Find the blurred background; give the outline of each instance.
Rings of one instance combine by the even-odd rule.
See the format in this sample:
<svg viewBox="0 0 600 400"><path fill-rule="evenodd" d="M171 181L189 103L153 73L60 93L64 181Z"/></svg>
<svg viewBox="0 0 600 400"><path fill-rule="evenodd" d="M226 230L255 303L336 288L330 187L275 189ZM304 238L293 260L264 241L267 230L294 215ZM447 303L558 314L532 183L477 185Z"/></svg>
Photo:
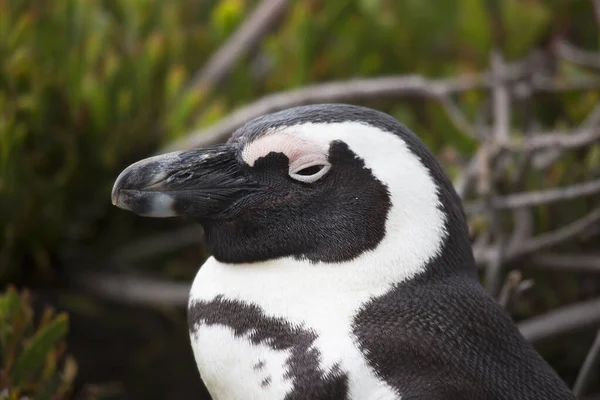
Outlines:
<svg viewBox="0 0 600 400"><path fill-rule="evenodd" d="M126 165L153 154L225 141L231 131L248 119L270 111L301 104L333 102L360 104L388 112L416 132L436 154L464 200L482 283L518 323L523 333L582 399L600 398L600 371L595 360L600 352L600 115L600 2L591 0L175 0L0 0L0 398L7 399L209 399L195 367L188 337L185 308L189 286L207 254L199 226L185 221L140 218L111 206L110 191L116 176Z"/></svg>

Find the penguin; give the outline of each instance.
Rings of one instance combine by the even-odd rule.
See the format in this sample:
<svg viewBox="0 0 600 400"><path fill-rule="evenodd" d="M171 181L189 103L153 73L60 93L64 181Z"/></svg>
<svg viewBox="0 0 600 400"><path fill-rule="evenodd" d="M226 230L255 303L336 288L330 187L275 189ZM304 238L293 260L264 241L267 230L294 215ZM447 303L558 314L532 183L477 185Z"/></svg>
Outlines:
<svg viewBox="0 0 600 400"><path fill-rule="evenodd" d="M410 130L388 114L365 107L343 104L319 104L290 108L253 119L235 131L226 143L200 149L175 152L146 159L127 167L116 180L112 194L113 204L142 216L190 218L203 225L206 244L212 255L200 268L191 286L188 314L191 345L201 378L213 399L324 400L423 400L576 399L561 379L523 337L509 316L480 286L462 204L452 184L426 145Z"/></svg>

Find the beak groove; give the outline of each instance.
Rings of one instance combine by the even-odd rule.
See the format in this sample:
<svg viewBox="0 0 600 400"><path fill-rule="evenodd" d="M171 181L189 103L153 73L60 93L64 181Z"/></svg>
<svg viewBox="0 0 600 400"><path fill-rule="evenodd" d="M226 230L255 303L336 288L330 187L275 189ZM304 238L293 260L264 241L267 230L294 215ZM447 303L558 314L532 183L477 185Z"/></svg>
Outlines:
<svg viewBox="0 0 600 400"><path fill-rule="evenodd" d="M160 218L180 216L191 217L202 220L211 217L228 208L232 203L257 189L257 184L251 180L243 170L232 149L225 144L204 149L170 153L148 158L135 163L123 170L116 180L111 193L111 200L113 205L140 215Z"/></svg>

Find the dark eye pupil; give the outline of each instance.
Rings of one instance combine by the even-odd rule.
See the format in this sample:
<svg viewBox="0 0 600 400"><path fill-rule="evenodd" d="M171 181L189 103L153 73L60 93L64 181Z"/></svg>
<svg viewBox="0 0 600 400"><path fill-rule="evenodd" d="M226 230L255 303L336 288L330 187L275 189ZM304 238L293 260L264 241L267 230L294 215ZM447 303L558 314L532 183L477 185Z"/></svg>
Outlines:
<svg viewBox="0 0 600 400"><path fill-rule="evenodd" d="M319 171L324 167L320 165L316 165L314 166L308 167L301 170L296 173L299 175L308 176L313 175L319 172Z"/></svg>

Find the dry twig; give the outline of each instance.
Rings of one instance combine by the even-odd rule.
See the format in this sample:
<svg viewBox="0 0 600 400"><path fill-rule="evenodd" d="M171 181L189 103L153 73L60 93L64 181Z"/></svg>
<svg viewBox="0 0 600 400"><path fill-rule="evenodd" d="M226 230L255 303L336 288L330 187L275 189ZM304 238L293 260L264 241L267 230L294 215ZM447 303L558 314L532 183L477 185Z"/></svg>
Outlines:
<svg viewBox="0 0 600 400"><path fill-rule="evenodd" d="M543 190L518 193L514 193L503 197L496 197L492 202L492 206L496 209L509 209L534 206L560 201L570 200L595 194L600 193L600 179L561 188L555 188ZM485 206L482 200L481 201L469 202L464 205L465 212L469 214L479 214L485 212Z"/></svg>
<svg viewBox="0 0 600 400"><path fill-rule="evenodd" d="M501 283L503 272L503 262L507 240L502 225L499 211L493 205L496 195L495 180L492 173L499 161L495 150L498 146L509 141L511 106L511 100L506 84L502 79L505 67L503 57L499 50L494 50L491 56L491 61L493 76L492 97L494 124L492 136L483 144L489 151L482 153L488 157L483 158L480 180L480 194L483 199L485 213L490 223L490 228L496 243L493 254L488 260L485 273L485 286L492 296L497 297L501 289Z"/></svg>
<svg viewBox="0 0 600 400"><path fill-rule="evenodd" d="M268 113L300 105L319 103L344 102L374 99L409 97L427 97L435 99L445 95L473 90L489 88L491 84L487 74L431 80L418 76L381 77L368 79L360 79L311 85L298 89L268 95L234 111L213 125L199 131L190 133L183 138L175 141L159 150L160 153L188 148L199 148L225 141L233 131L252 119ZM502 144L508 148L533 149L559 144L566 148L582 146L581 141L596 141L600 133L595 131L583 137L574 138L564 137L536 138L525 147L519 142ZM577 81L566 82L555 80L545 80L532 83L532 90L551 92L557 91L600 88L600 79L585 79ZM507 70L506 81L512 81L522 76L524 70L514 67Z"/></svg>
<svg viewBox="0 0 600 400"><path fill-rule="evenodd" d="M581 49L576 47L564 39L560 39L555 42L554 47L556 54L560 57L568 61L585 67L589 67L597 69L600 69L600 53Z"/></svg>
<svg viewBox="0 0 600 400"><path fill-rule="evenodd" d="M457 128L460 131L465 134L469 137L476 140L477 138L477 132L474 126L470 123L468 119L460 109L448 95L443 94L438 97L440 102L450 119Z"/></svg>
<svg viewBox="0 0 600 400"><path fill-rule="evenodd" d="M122 303L134 305L146 305L155 306L159 305L168 306L177 306L182 307L187 305L191 285L187 283L179 283L133 275L117 274L94 274L86 273L88 274L76 276L75 280L81 288L85 289L87 292L105 299Z"/></svg>
<svg viewBox="0 0 600 400"><path fill-rule="evenodd" d="M190 225L157 235L140 239L115 250L112 258L115 263L120 265L133 263L145 259L150 259L156 256L168 253L175 250L199 243L201 241L203 234L202 228L195 223Z"/></svg>
<svg viewBox="0 0 600 400"><path fill-rule="evenodd" d="M587 230L591 227L600 223L600 207L595 209L586 215L556 230L545 233L516 244L508 249L506 256L506 262L568 241ZM485 247L474 248L474 255L477 264L482 265L486 264L494 256L495 248Z"/></svg>
<svg viewBox="0 0 600 400"><path fill-rule="evenodd" d="M515 151L534 151L546 148L557 148L561 150L566 150L575 149L580 147L584 147L600 140L600 128L596 127L583 129L571 134L560 132L549 132L533 134L528 138L520 140L513 140L502 145L504 150Z"/></svg>
<svg viewBox="0 0 600 400"><path fill-rule="evenodd" d="M230 37L212 56L200 71L195 74L186 90L195 90L200 89L205 90L217 86L226 76L229 73L236 62L258 44L261 39L270 32L276 22L285 12L289 3L289 0L263 0Z"/></svg>
<svg viewBox="0 0 600 400"><path fill-rule="evenodd" d="M534 343L552 338L569 333L580 331L592 327L596 327L600 325L600 298L566 306L526 320L519 323L518 326L524 337L529 341Z"/></svg>
<svg viewBox="0 0 600 400"><path fill-rule="evenodd" d="M227 115L214 125L198 132L192 133L184 138L169 145L160 151L164 152L185 148L197 148L225 141L233 131L252 119L268 113L305 104L338 102L355 100L378 99L389 97L414 96L437 98L442 95L466 91L483 87L486 78L482 75L475 75L431 81L419 76L382 77L369 79L360 79L311 85L298 89L268 95Z"/></svg>
<svg viewBox="0 0 600 400"><path fill-rule="evenodd" d="M591 382L594 370L600 361L600 330L598 330L594 341L586 357L575 382L573 391L576 396L582 396Z"/></svg>
<svg viewBox="0 0 600 400"><path fill-rule="evenodd" d="M595 209L583 217L560 228L550 232L537 236L517 245L513 248L509 249L509 253L512 258L518 257L538 251L565 242L582 233L594 225L600 223L600 207Z"/></svg>
<svg viewBox="0 0 600 400"><path fill-rule="evenodd" d="M567 254L551 252L544 252L542 253L533 254L523 265L523 267L530 268L552 269L561 270L572 272L585 272L600 273L600 254Z"/></svg>
<svg viewBox="0 0 600 400"><path fill-rule="evenodd" d="M498 302L504 309L508 308L509 304L512 300L515 293L518 289L519 285L522 281L522 272L518 270L514 270L508 273L501 291L499 295Z"/></svg>
<svg viewBox="0 0 600 400"><path fill-rule="evenodd" d="M594 13L596 18L597 23L600 25L600 0L592 0L592 4L594 9Z"/></svg>

